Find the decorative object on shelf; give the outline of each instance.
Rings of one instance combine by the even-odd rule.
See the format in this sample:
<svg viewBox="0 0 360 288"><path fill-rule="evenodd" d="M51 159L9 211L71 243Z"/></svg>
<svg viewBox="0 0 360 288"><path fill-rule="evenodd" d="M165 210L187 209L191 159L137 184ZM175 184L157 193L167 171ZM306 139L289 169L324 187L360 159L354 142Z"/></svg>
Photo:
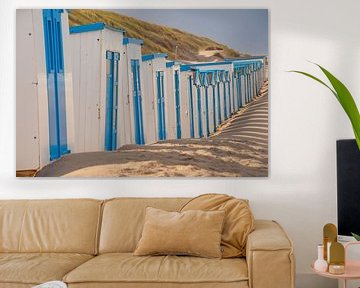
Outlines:
<svg viewBox="0 0 360 288"><path fill-rule="evenodd" d="M360 114L357 107L352 95L351 94L344 84L328 71L320 65L313 63L318 66L325 75L330 82L332 86L332 88L324 82L318 78L308 73L301 71L294 70L290 71L304 75L322 84L330 90L335 96L343 108L349 119L351 123L359 150L360 150Z"/></svg>
<svg viewBox="0 0 360 288"><path fill-rule="evenodd" d="M330 263L329 259L330 259L329 255L330 249L332 243L337 242L337 226L331 223L327 223L323 228L323 242L324 256L324 260L325 260L329 263Z"/></svg>
<svg viewBox="0 0 360 288"><path fill-rule="evenodd" d="M360 279L360 259L356 260L350 259L349 254L349 247L357 245L360 245L360 242L349 242L344 245L345 255L345 265L340 265L332 264L329 268L329 272L322 272L315 269L315 263L311 266L313 271L320 276L335 279L342 281L342 287L347 288L347 281Z"/></svg>
<svg viewBox="0 0 360 288"><path fill-rule="evenodd" d="M319 244L318 247L318 257L314 264L314 269L320 272L326 272L328 268L328 264L327 261L324 260L324 246L323 244Z"/></svg>
<svg viewBox="0 0 360 288"><path fill-rule="evenodd" d="M330 250L330 254L329 269L329 273L334 274L343 274L345 271L345 251L344 247L341 243L337 242L333 242L331 245Z"/></svg>

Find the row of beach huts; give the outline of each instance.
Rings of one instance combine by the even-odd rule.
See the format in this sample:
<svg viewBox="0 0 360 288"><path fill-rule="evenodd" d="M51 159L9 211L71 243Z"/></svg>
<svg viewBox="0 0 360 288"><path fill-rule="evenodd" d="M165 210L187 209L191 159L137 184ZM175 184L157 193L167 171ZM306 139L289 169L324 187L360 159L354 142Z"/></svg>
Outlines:
<svg viewBox="0 0 360 288"><path fill-rule="evenodd" d="M244 60L229 59L221 62L183 63L168 60L166 54L141 55L141 48L144 40L125 37L125 31L107 26L103 23L96 23L68 28L68 10L56 9L33 10L32 9L17 10L16 53L16 141L16 170L37 170L65 154L98 151L114 151L127 144L146 144L169 139L194 138L208 137L216 131L217 127L257 95L265 79L265 57L255 57Z"/></svg>

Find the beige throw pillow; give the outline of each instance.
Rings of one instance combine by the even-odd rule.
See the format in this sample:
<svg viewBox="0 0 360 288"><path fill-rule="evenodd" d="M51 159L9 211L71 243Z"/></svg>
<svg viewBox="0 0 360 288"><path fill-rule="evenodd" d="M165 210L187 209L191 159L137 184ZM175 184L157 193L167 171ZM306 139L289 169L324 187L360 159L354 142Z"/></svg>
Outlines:
<svg viewBox="0 0 360 288"><path fill-rule="evenodd" d="M223 251L222 258L242 257L246 256L246 245L248 234L254 230L254 218L249 206L247 200L241 200L225 194L203 194L189 201L180 211L196 210L215 211L221 210L226 212L223 228L221 246Z"/></svg>
<svg viewBox="0 0 360 288"><path fill-rule="evenodd" d="M224 211L205 211L193 210L182 212L169 212L150 207L146 208L145 220L141 237L133 254L138 256L151 255L189 255L210 258L221 258L221 250L220 246L221 240L221 235L225 213Z"/></svg>

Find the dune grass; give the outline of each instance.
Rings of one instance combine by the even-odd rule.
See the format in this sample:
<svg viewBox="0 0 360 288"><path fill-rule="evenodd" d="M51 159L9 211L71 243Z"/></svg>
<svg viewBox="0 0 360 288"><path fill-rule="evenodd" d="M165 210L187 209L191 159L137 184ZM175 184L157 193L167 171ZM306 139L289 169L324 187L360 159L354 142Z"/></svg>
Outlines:
<svg viewBox="0 0 360 288"><path fill-rule="evenodd" d="M103 22L107 25L125 30L127 37L144 39L144 44L142 47L142 54L157 53L167 53L170 59L174 59L192 61L200 61L219 60L224 58L239 57L246 57L250 55L242 53L232 49L225 45L216 42L208 38L195 35L181 30L147 22L128 16L109 11L88 9L71 9L69 15L69 20L70 26L73 26L98 22ZM206 50L212 50L215 46L217 50L214 56L208 57L199 54L199 51ZM177 55L174 54L177 49Z"/></svg>

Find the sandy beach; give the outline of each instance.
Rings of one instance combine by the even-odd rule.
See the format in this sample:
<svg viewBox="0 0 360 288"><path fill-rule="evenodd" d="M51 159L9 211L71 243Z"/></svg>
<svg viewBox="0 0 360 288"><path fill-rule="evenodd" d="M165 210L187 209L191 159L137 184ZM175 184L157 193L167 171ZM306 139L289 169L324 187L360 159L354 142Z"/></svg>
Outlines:
<svg viewBox="0 0 360 288"><path fill-rule="evenodd" d="M36 177L56 177L60 176L71 177L115 177L134 176L138 177L159 176L175 177L173 176L206 177L268 177L268 83L264 84L259 95L253 101L241 109L219 127L216 133L207 138L170 140L142 146L136 145L127 145L114 152L97 152L70 154L48 165L37 173Z"/></svg>

